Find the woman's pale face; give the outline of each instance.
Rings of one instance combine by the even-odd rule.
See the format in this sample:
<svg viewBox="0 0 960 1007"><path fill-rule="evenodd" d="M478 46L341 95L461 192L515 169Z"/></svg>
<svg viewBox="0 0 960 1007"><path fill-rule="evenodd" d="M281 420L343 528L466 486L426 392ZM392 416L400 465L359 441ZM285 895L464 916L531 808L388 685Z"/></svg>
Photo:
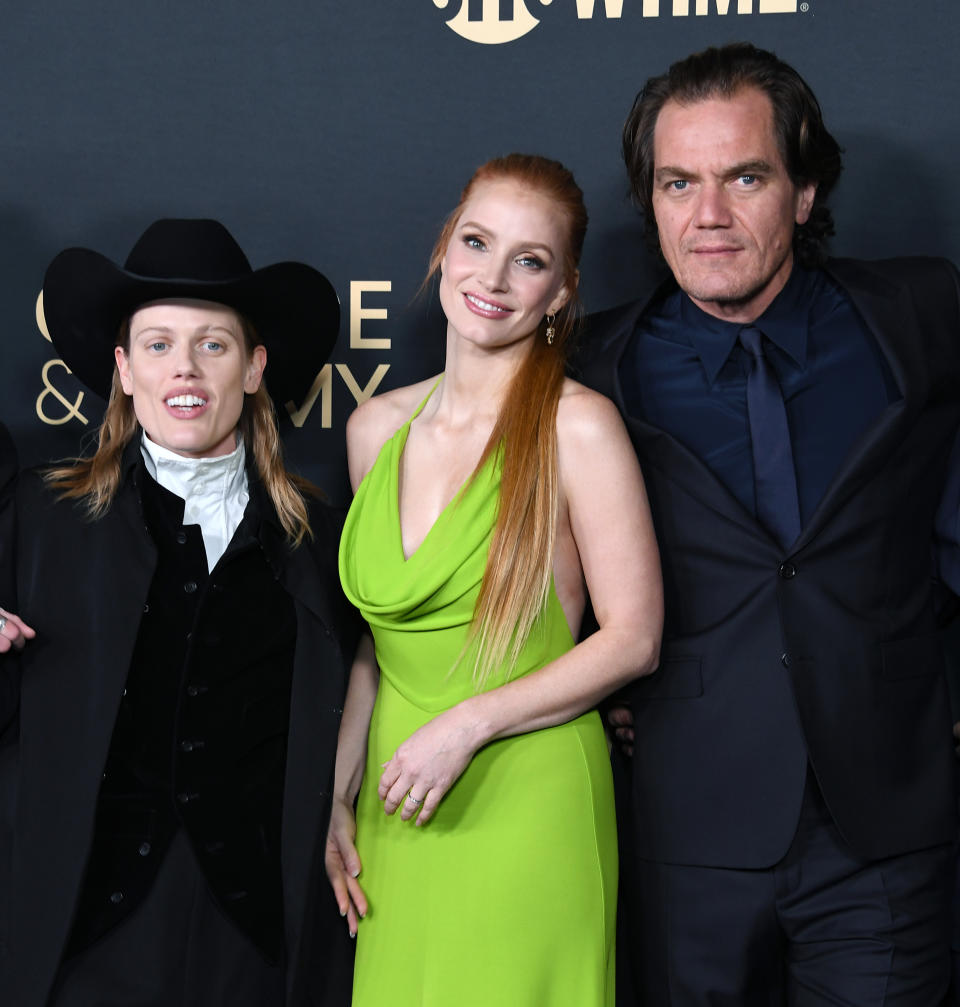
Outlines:
<svg viewBox="0 0 960 1007"><path fill-rule="evenodd" d="M115 356L123 391L132 398L136 417L153 442L186 457L213 457L233 452L245 393L254 393L259 388L266 359L265 347L257 346L247 355L240 318L232 309L216 303L196 300L154 302L138 309L131 318L129 351L116 347Z"/></svg>
<svg viewBox="0 0 960 1007"><path fill-rule="evenodd" d="M510 345L532 335L545 315L557 313L570 296L563 272L563 253L568 241L568 225L564 216L548 198L535 190L508 179L476 184L461 213L441 262L440 301L452 331L479 346L494 348Z"/></svg>

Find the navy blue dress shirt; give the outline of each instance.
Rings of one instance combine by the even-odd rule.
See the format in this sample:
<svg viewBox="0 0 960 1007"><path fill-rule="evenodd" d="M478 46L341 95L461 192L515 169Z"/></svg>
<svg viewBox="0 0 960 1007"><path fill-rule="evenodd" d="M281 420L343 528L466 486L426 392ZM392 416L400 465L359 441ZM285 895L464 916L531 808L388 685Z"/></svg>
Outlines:
<svg viewBox="0 0 960 1007"><path fill-rule="evenodd" d="M842 289L823 271L794 267L786 285L755 323L769 340L767 354L776 372L784 397L796 471L801 522L805 525L849 452L883 410L902 396L882 352ZM701 459L750 513L756 515L753 464L746 397L749 356L737 341L742 325L721 320L700 310L687 295L677 289L644 314L620 364L620 380L628 412L669 433Z"/></svg>

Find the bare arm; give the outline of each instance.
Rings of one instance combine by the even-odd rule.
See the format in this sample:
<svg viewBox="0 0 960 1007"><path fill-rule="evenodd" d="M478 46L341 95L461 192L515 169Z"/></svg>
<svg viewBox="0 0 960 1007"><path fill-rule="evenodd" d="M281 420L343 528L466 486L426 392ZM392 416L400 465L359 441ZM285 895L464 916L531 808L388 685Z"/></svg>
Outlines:
<svg viewBox="0 0 960 1007"><path fill-rule="evenodd" d="M359 920L368 912L368 902L357 879L363 867L355 845L356 832L355 803L363 778L370 720L379 685L379 673L372 638L366 633L360 641L352 667L338 739L334 787L325 858L326 869L341 915L346 917L350 936L355 938ZM383 442L389 434L392 417L379 403L372 400L354 411L347 423L348 466L354 492L373 463Z"/></svg>
<svg viewBox="0 0 960 1007"><path fill-rule="evenodd" d="M379 678L372 639L365 634L360 642L352 668L338 739L334 789L325 858L327 873L342 916L346 916L351 937L356 935L358 920L366 915L368 908L366 898L357 880L362 866L355 844L356 826L354 807L363 777L370 718L377 693Z"/></svg>
<svg viewBox="0 0 960 1007"><path fill-rule="evenodd" d="M385 769L378 789L388 814L403 804L402 818L419 813L418 824L426 821L477 750L492 740L570 721L633 678L654 671L658 661L663 605L658 553L640 471L625 428L612 403L593 393L582 393L562 398L558 423L561 481L572 531L600 630L548 665L517 680L468 699L435 718L404 742Z"/></svg>
<svg viewBox="0 0 960 1007"><path fill-rule="evenodd" d="M613 405L596 395L578 402L574 421L561 426L560 457L561 475L569 510L570 522L600 630L540 671L467 701L486 741L561 723L573 718L637 676L654 671L658 660L663 613L659 557L640 471L628 435Z"/></svg>

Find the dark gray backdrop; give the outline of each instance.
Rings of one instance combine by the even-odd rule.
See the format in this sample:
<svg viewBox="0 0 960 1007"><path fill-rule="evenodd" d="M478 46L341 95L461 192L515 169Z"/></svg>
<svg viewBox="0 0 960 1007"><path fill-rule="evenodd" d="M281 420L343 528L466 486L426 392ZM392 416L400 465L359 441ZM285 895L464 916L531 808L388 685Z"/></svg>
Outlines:
<svg viewBox="0 0 960 1007"><path fill-rule="evenodd" d="M627 202L618 142L622 121L641 82L679 56L707 45L744 38L773 49L800 69L819 95L829 125L846 150L846 170L836 195L837 253L871 257L920 252L960 258L960 211L958 118L960 7L955 0L627 0L440 0L164 2L53 0L4 10L0 78L4 107L0 196L0 416L11 429L26 465L77 452L103 410L59 364L37 326L35 308L45 266L59 249L79 243L121 261L149 221L162 216L218 216L231 228L256 267L283 258L303 259L327 272L342 298L343 320L326 386L285 437L293 464L345 500L343 424L356 399L349 385L363 390L378 371L385 389L423 376L441 366L444 324L430 298L413 301L435 234L474 166L493 155L519 149L555 156L571 166L585 191L592 221L582 265L582 293L589 310L632 298L656 268L642 247L640 222ZM380 346L351 347L351 310L374 313L359 321L359 336ZM516 32L540 21L513 42L472 41Z"/></svg>

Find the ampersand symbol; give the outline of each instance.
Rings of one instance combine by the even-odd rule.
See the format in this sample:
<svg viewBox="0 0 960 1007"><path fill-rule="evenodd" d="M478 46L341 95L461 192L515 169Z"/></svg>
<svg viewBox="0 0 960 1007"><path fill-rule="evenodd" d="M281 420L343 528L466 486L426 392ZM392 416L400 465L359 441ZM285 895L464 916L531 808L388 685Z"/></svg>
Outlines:
<svg viewBox="0 0 960 1007"><path fill-rule="evenodd" d="M75 418L84 424L88 424L87 418L80 412L79 408L83 400L84 392L80 390L75 402L71 403L50 381L48 376L51 368L55 366L63 367L68 373L72 373L65 363L59 359L51 359L43 366L41 376L45 387L36 400L36 412L40 420L49 425L61 425ZM45 398L51 394L65 407L66 412L61 418L51 418L44 412L42 404Z"/></svg>

